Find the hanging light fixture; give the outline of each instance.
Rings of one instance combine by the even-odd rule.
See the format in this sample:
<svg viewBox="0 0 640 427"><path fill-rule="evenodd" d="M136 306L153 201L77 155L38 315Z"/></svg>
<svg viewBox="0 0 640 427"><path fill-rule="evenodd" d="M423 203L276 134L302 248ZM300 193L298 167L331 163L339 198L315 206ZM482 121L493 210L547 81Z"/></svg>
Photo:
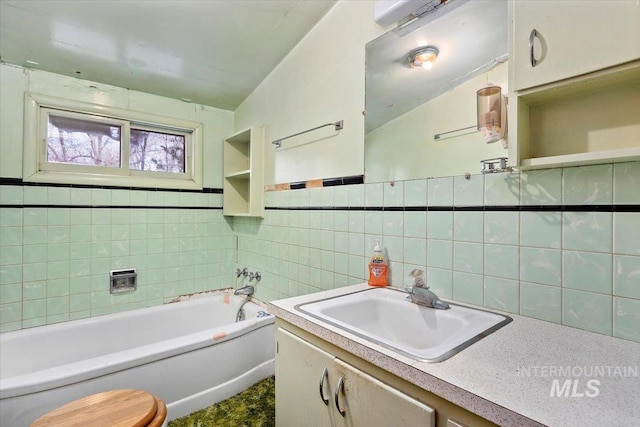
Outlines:
<svg viewBox="0 0 640 427"><path fill-rule="evenodd" d="M438 55L439 51L435 46L427 46L418 48L410 52L407 58L407 63L410 67L415 68L420 68L428 70L432 69L434 63Z"/></svg>

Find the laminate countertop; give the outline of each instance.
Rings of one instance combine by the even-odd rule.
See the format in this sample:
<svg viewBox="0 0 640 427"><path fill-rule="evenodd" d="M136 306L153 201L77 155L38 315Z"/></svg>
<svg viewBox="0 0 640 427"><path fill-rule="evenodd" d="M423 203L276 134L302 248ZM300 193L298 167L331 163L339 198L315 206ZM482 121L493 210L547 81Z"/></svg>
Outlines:
<svg viewBox="0 0 640 427"><path fill-rule="evenodd" d="M268 309L272 314L397 376L497 424L507 426L621 426L640 426L640 344L630 341L507 313L513 321L444 361L436 363L420 362L309 316L295 309L295 305L369 289L365 283L271 302Z"/></svg>

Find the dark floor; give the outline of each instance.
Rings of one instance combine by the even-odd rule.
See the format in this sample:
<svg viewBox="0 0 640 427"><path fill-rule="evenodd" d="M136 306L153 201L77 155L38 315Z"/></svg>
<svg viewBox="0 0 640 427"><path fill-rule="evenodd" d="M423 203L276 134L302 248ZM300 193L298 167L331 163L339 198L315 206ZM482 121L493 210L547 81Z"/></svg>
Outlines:
<svg viewBox="0 0 640 427"><path fill-rule="evenodd" d="M275 377L270 377L252 386L246 390L228 399L184 417L176 419L168 423L168 427L275 427Z"/></svg>

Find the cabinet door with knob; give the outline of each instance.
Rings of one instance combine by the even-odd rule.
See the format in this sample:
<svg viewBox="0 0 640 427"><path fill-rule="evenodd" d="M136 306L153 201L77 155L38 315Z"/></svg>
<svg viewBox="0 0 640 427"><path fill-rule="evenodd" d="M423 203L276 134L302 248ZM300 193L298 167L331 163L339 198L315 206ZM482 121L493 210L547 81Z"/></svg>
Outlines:
<svg viewBox="0 0 640 427"><path fill-rule="evenodd" d="M329 369L333 368L334 356L295 336L282 328L278 328L276 336L277 348L275 373L276 381L276 425L280 427L297 426L313 426L324 427L334 425L333 417L337 414L334 410L331 393L337 384L334 377L329 377Z"/></svg>
<svg viewBox="0 0 640 427"><path fill-rule="evenodd" d="M341 415L337 420L336 426L358 427L363 426L404 426L427 427L435 426L435 411L423 403L403 393L339 359L335 359L335 375L339 378L333 394L335 407Z"/></svg>
<svg viewBox="0 0 640 427"><path fill-rule="evenodd" d="M511 30L510 63L514 77L510 90L521 90L610 67L640 58L640 3L636 0L585 1L579 0L545 1L535 0L510 0Z"/></svg>
<svg viewBox="0 0 640 427"><path fill-rule="evenodd" d="M276 380L276 423L279 427L298 426L365 426L369 427L399 425L431 427L435 425L435 411L423 403L395 389L362 371L283 329L277 329Z"/></svg>

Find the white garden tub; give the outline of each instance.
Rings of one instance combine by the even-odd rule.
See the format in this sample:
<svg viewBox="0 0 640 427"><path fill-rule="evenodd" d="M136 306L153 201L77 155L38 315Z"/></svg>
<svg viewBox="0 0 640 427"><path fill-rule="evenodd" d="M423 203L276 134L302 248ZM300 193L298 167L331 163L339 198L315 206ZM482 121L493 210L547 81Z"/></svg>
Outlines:
<svg viewBox="0 0 640 427"><path fill-rule="evenodd" d="M131 388L145 390L159 397L167 404L169 420L183 416L233 395L274 373L274 317L252 302L245 305L246 320L235 322L236 314L244 298L223 293L181 302L0 334L0 426L15 427L28 426L33 420L57 407L79 398L106 390Z"/></svg>

